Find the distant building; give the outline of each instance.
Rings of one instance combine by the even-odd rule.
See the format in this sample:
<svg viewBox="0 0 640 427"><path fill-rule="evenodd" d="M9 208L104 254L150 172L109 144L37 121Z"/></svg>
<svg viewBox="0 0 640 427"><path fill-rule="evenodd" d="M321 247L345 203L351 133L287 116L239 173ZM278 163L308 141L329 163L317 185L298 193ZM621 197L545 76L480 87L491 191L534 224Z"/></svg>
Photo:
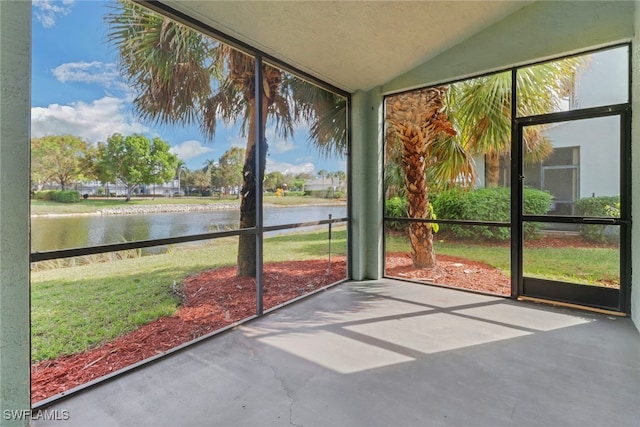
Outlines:
<svg viewBox="0 0 640 427"><path fill-rule="evenodd" d="M305 181L304 191L324 191L332 189L335 191L346 191L346 182L337 178L323 177L325 178L318 178Z"/></svg>
<svg viewBox="0 0 640 427"><path fill-rule="evenodd" d="M575 202L582 198L602 196L616 196L620 194L620 120L616 117L599 117L601 118L568 121L548 126L544 132L554 147L552 154L542 162L524 165L524 185L549 191L554 197L550 214L573 215ZM592 54L584 69L578 71L575 76L573 90L567 96L565 110L573 110L622 103L627 101L628 93L627 79L610 79L611 75L620 76L628 72L628 51L624 49L611 49ZM500 166L500 186L510 186L511 174L511 158L502 158ZM478 178L477 187L485 187L485 161L481 158L476 158L476 165Z"/></svg>

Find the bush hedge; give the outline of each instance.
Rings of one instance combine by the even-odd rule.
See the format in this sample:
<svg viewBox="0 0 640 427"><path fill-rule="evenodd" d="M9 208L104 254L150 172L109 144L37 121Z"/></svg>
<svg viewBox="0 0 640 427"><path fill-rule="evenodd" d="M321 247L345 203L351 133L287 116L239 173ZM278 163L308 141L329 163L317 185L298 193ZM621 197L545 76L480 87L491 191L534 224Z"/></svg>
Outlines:
<svg viewBox="0 0 640 427"><path fill-rule="evenodd" d="M578 216L603 217L620 217L620 212L619 208L620 204L620 200L619 196L600 196L598 197L591 197L579 199L575 203L575 214ZM581 224L580 229L580 233L585 239L596 242L604 242L608 240L609 236L607 225L597 224ZM618 226L614 228L618 231Z"/></svg>
<svg viewBox="0 0 640 427"><path fill-rule="evenodd" d="M53 200L53 194L56 190L46 190L42 191L38 191L33 193L33 198L37 200Z"/></svg>
<svg viewBox="0 0 640 427"><path fill-rule="evenodd" d="M322 198L330 198L337 199L344 198L345 194L343 191L339 190L325 189L327 190L304 190L304 196Z"/></svg>
<svg viewBox="0 0 640 427"><path fill-rule="evenodd" d="M54 201L62 203L75 203L80 202L82 198L79 192L75 190L46 190L34 193L34 198L38 200L45 200Z"/></svg>
<svg viewBox="0 0 640 427"><path fill-rule="evenodd" d="M407 213L407 202L405 197L401 197L395 196L390 199L386 200L385 205L385 217L393 217L406 218L408 214ZM385 221L385 226L389 229L398 231L407 229L408 222L394 221Z"/></svg>
<svg viewBox="0 0 640 427"><path fill-rule="evenodd" d="M483 188L471 191L452 189L433 196L432 201L436 215L440 219L480 221L511 222L511 189L502 187L496 188ZM464 238L476 240L492 240L505 241L510 239L510 228L506 227L486 226L471 226L452 224L441 224L441 233L450 233L457 238ZM543 215L549 211L553 196L545 191L529 188L524 188L524 214ZM524 227L525 236L532 237L540 230L542 224L532 223L526 223Z"/></svg>

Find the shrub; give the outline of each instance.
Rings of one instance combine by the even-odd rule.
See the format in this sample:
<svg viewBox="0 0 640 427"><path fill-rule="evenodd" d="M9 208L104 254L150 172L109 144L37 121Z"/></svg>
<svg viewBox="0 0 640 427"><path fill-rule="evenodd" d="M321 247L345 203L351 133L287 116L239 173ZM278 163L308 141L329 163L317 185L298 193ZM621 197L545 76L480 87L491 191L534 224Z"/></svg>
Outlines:
<svg viewBox="0 0 640 427"><path fill-rule="evenodd" d="M79 192L74 190L67 190L63 191L59 190L48 190L44 191L40 191L35 193L34 198L38 200L45 200L54 201L62 203L75 203L80 202L82 198Z"/></svg>
<svg viewBox="0 0 640 427"><path fill-rule="evenodd" d="M304 196L305 194L305 192L303 191L287 191L286 194L288 196Z"/></svg>
<svg viewBox="0 0 640 427"><path fill-rule="evenodd" d="M575 213L579 216L602 217L620 217L620 200L619 196L601 196L599 197L592 197L579 199L575 203ZM581 224L580 228L580 232L584 239L596 242L604 242L608 240L607 225L601 224Z"/></svg>
<svg viewBox="0 0 640 427"><path fill-rule="evenodd" d="M524 197L523 210L524 214L533 215L543 215L549 212L553 198L553 197L549 192L531 188L523 188L523 199ZM532 238L536 236L544 225L541 223L536 223L528 222L523 224L523 231L525 238Z"/></svg>
<svg viewBox="0 0 640 427"><path fill-rule="evenodd" d="M337 193L339 191L334 191L330 189L326 189L328 190L305 190L304 192L304 196L322 198L331 198L331 195Z"/></svg>
<svg viewBox="0 0 640 427"><path fill-rule="evenodd" d="M606 206L614 206L619 204L620 200L619 196L601 196L599 197L591 197L579 199L575 203L575 207L576 215L583 216L610 216Z"/></svg>
<svg viewBox="0 0 640 427"><path fill-rule="evenodd" d="M437 217L441 219L479 221L511 222L511 189L502 187L497 188L483 188L471 191L466 191L455 189L443 192L433 197L433 204ZM442 224L442 231L452 233L455 237L479 240L492 240L505 241L510 239L510 231L509 227L483 226L471 226L452 224ZM550 193L544 191L528 188L524 188L524 213L529 214L540 215L549 212L552 197ZM540 230L541 224L526 223L524 229L525 236L532 237Z"/></svg>
<svg viewBox="0 0 640 427"><path fill-rule="evenodd" d="M385 211L384 216L387 217L408 218L407 201L405 197L401 197L395 196L385 202ZM391 230L403 231L408 228L409 222L403 221L386 221L385 226ZM432 203L428 203L428 217L431 219L438 219ZM434 233L439 233L439 223L431 223L431 228Z"/></svg>
<svg viewBox="0 0 640 427"><path fill-rule="evenodd" d="M403 218L407 217L407 203L406 198L397 196L390 199L386 200L385 205L385 217L399 217ZM393 230L405 230L408 224L407 222L395 221L388 221L384 223L388 229Z"/></svg>
<svg viewBox="0 0 640 427"><path fill-rule="evenodd" d="M82 198L79 192L74 190L67 190L63 191L55 191L53 195L53 200L62 203L76 203L81 202Z"/></svg>
<svg viewBox="0 0 640 427"><path fill-rule="evenodd" d="M55 190L45 190L43 191L38 191L34 193L33 197L37 200L53 200L53 193L55 193Z"/></svg>
<svg viewBox="0 0 640 427"><path fill-rule="evenodd" d="M340 190L333 190L329 188L325 190L305 190L303 194L309 197L317 197L321 199L329 199L333 196L334 199L340 199L344 197L344 192ZM291 194L290 192L286 194Z"/></svg>

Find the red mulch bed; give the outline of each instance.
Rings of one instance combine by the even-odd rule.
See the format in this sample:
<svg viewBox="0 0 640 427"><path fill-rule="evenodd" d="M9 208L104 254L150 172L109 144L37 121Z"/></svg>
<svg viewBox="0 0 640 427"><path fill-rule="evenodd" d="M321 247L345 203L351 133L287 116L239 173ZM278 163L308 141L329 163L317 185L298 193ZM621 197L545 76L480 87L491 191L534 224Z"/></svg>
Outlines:
<svg viewBox="0 0 640 427"><path fill-rule="evenodd" d="M411 255L407 253L388 253L385 260L386 267L384 272L387 276L419 281L494 294L505 296L511 295L511 279L499 270L489 265L480 262L470 261L463 258L441 255L436 255L437 267L429 269L417 269L413 267Z"/></svg>
<svg viewBox="0 0 640 427"><path fill-rule="evenodd" d="M164 352L179 345L254 315L256 303L255 279L236 277L236 267L227 267L198 273L187 278L182 285L182 303L175 315L158 319L99 347L86 352L60 357L54 360L45 360L33 365L31 369L31 402L37 402ZM346 278L346 261L344 257L332 257L330 273L327 260L295 261L266 264L264 268L264 292L263 305L265 310Z"/></svg>
<svg viewBox="0 0 640 427"><path fill-rule="evenodd" d="M413 269L410 253L387 253L385 263L385 272L387 276L424 282L504 296L509 296L511 292L511 282L510 277L504 274L499 270L487 264L456 257L443 255L436 255L437 265L434 269ZM561 237L545 237L525 241L525 248L559 248L563 247L590 248L598 247L603 248L617 248L617 246L609 243L597 243L586 241L577 235L565 235ZM510 242L488 242L485 246L496 246L509 247ZM606 286L617 287L616 283L610 282Z"/></svg>
<svg viewBox="0 0 640 427"><path fill-rule="evenodd" d="M32 401L36 402L83 384L158 354L255 314L255 281L251 278L237 278L235 266L202 272L187 278L182 287L182 304L174 316L161 318L99 347L86 352L43 361L32 366ZM410 255L406 253L386 254L386 276L422 281L499 295L510 295L510 278L489 265L449 256L437 255L438 266L433 269L413 269ZM264 282L264 308L268 309L340 280L346 277L346 262L343 258L333 258L329 275L327 261L295 261L269 264L265 265ZM578 237L551 238L528 241L526 247L583 247L604 246L585 242Z"/></svg>

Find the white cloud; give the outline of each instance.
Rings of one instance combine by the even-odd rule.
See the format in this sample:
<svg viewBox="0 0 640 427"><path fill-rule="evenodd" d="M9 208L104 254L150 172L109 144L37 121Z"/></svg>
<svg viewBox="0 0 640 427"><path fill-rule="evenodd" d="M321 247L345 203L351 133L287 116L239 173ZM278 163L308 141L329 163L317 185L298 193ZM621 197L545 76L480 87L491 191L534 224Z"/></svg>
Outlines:
<svg viewBox="0 0 640 427"><path fill-rule="evenodd" d="M283 153L292 150L296 148L294 143L290 141L282 139L279 139L274 142L270 142L269 144L269 148L273 150L277 153Z"/></svg>
<svg viewBox="0 0 640 427"><path fill-rule="evenodd" d="M295 149L296 147L294 141L284 139L276 135L274 127L267 127L265 131L266 140L268 145L268 153L284 153ZM229 131L229 135L226 140L229 146L234 147L246 148L247 144L247 136L243 137L238 134L237 128L229 126L224 128Z"/></svg>
<svg viewBox="0 0 640 427"><path fill-rule="evenodd" d="M99 61L87 62L74 62L62 64L53 69L52 72L58 81L64 83L71 82L96 83L106 87L124 86L119 80L120 76L115 63L104 63Z"/></svg>
<svg viewBox="0 0 640 427"><path fill-rule="evenodd" d="M276 137L275 128L271 127L266 129L265 133L266 133L267 142L269 147L269 150L278 153L283 153L292 150L296 148L295 144L291 141L282 138L277 136Z"/></svg>
<svg viewBox="0 0 640 427"><path fill-rule="evenodd" d="M247 145L247 137L243 137L237 134L237 129L229 128L224 128L232 130L226 137L226 142L229 147L235 147L242 148L246 149Z"/></svg>
<svg viewBox="0 0 640 427"><path fill-rule="evenodd" d="M278 171L284 174L291 174L295 175L303 173L315 174L315 165L310 162L298 164L290 164L292 163L274 161L268 158L267 161L265 171L267 173Z"/></svg>
<svg viewBox="0 0 640 427"><path fill-rule="evenodd" d="M190 141L185 141L178 145L172 147L170 151L178 156L181 160L185 161L194 158L203 154L212 152L215 150L210 147L202 145L201 141L193 140L188 140Z"/></svg>
<svg viewBox="0 0 640 427"><path fill-rule="evenodd" d="M120 133L124 135L135 133L147 133L151 130L139 123L132 115L127 113L125 101L119 98L106 96L88 103L79 101L66 105L52 104L47 107L33 107L31 111L31 129L32 137L40 137L48 135L72 134L83 138L91 142L105 141L107 137L115 133Z"/></svg>
<svg viewBox="0 0 640 427"><path fill-rule="evenodd" d="M33 12L38 21L42 24L44 28L52 28L55 24L58 15L68 15L71 11L75 0L64 0L60 1L52 0L32 0Z"/></svg>

